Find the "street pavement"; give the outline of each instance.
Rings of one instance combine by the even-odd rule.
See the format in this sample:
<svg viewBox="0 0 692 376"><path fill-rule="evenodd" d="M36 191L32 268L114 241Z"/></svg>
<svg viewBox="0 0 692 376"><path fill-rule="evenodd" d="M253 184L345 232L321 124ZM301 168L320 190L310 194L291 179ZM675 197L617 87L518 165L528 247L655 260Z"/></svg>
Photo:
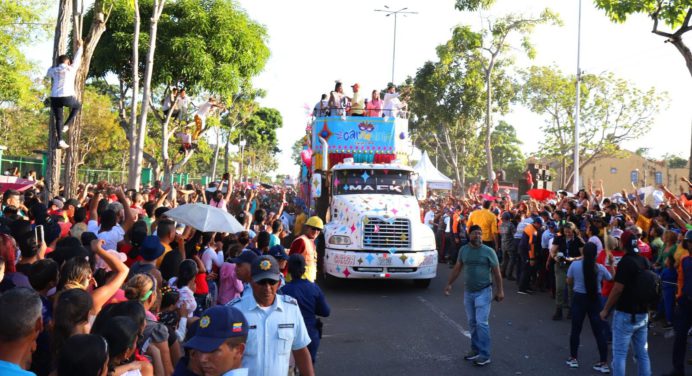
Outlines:
<svg viewBox="0 0 692 376"><path fill-rule="evenodd" d="M492 343L492 363L484 367L476 367L462 358L471 345L463 304L463 275L456 280L451 296L444 296L443 291L451 269L440 263L437 277L427 289L416 288L410 281L392 280L348 280L329 288L319 281L331 307L331 317L324 319L324 333L317 358L316 371L317 375L457 375L464 374L493 375L601 375L590 368L598 359L598 353L588 320L584 322L579 353L580 368L571 370L565 363L569 353L570 320L551 321L555 306L549 292L529 296L517 294L516 283L505 280L505 299L502 303L493 302L490 319ZM671 370L672 338L666 338L658 322L649 332L649 350L654 376ZM636 375L636 367L630 351L627 368L627 375ZM609 347L609 363L612 358Z"/></svg>

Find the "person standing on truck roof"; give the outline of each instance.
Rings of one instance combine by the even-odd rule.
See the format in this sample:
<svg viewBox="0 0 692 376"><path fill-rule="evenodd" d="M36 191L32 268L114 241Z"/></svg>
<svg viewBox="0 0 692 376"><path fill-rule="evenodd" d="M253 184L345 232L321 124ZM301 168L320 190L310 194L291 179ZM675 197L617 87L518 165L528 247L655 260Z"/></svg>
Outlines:
<svg viewBox="0 0 692 376"><path fill-rule="evenodd" d="M455 265L444 291L447 296L451 295L452 285L461 272L463 267L467 266L464 275L464 305L471 334L471 349L464 358L477 366L484 366L490 363L490 335L488 318L490 313L491 303L493 297L498 303L504 299L502 280L498 259L495 251L485 245L481 241L483 231L480 226L474 225L469 228L470 243L461 248ZM493 296L493 284L495 284L496 290Z"/></svg>
<svg viewBox="0 0 692 376"><path fill-rule="evenodd" d="M306 269L303 277L311 282L315 282L317 273L317 252L315 242L315 240L323 229L323 222L318 216L313 216L308 219L303 226L303 234L294 240L291 245L289 255L300 254L305 258L306 265Z"/></svg>

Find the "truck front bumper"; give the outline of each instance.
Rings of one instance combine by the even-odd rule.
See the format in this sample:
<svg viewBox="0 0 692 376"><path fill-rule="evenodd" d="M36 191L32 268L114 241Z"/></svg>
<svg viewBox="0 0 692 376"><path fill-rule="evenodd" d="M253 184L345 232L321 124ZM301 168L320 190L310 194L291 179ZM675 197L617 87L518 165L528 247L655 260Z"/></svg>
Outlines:
<svg viewBox="0 0 692 376"><path fill-rule="evenodd" d="M327 248L325 253L324 268L327 274L334 277L348 279L433 279L436 275L438 260L437 250L421 251L379 252L368 251L336 250Z"/></svg>

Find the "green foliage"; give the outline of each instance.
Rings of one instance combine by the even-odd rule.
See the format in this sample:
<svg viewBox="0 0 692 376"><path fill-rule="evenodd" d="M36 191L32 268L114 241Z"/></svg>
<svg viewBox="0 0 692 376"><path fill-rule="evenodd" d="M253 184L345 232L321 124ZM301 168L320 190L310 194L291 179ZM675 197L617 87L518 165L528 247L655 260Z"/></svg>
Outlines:
<svg viewBox="0 0 692 376"><path fill-rule="evenodd" d="M672 156L667 159L667 166L670 168L686 168L688 160L677 156Z"/></svg>
<svg viewBox="0 0 692 376"><path fill-rule="evenodd" d="M279 153L278 142L276 130L283 125L283 120L279 111L275 109L262 107L258 110L249 118L247 122L232 133L230 140L232 144L238 144L240 138L246 140L246 150L252 150L263 151L272 155Z"/></svg>
<svg viewBox="0 0 692 376"><path fill-rule="evenodd" d="M504 170L506 174L505 177L507 181L517 181L520 177L525 168L525 159L521 149L522 142L517 138L516 131L514 127L504 121L500 121L498 125L493 130L491 134L491 148L493 156L495 170Z"/></svg>
<svg viewBox="0 0 692 376"><path fill-rule="evenodd" d="M658 93L653 89L642 90L610 73L604 73L599 75L584 75L581 82L580 143L580 167L594 160L607 156L616 155L624 142L640 138L648 132L653 122L653 116L666 104L666 95ZM576 89L575 85L576 77L564 74L556 67L532 67L523 73L525 84L523 85L522 100L533 112L545 116L545 123L542 128L545 135L539 145L539 152L541 156L559 160L572 169L572 152L574 140Z"/></svg>
<svg viewBox="0 0 692 376"><path fill-rule="evenodd" d="M640 13L648 15L657 14L658 18L671 28L677 28L684 25L685 16L692 8L692 3L688 0L674 0L670 1L650 0L594 0L596 7L605 11L606 14L612 21L620 23L625 22L630 15Z"/></svg>
<svg viewBox="0 0 692 376"><path fill-rule="evenodd" d="M118 123L117 115L113 110L113 103L108 95L100 94L95 88L87 86L83 95L82 126L80 145L81 159L87 167L102 169L114 169L119 170L123 169L127 161L127 143L125 133Z"/></svg>
<svg viewBox="0 0 692 376"><path fill-rule="evenodd" d="M303 149L303 147L307 142L307 136L303 136L295 141L291 148L291 159L297 167L302 165L302 160L300 155Z"/></svg>
<svg viewBox="0 0 692 376"><path fill-rule="evenodd" d="M269 56L266 31L263 26L255 22L232 0L181 0L176 2L168 1L158 24L156 54L152 82L152 86L177 85L199 93L211 93L226 97L233 96L249 83L250 78L262 71ZM91 77L102 77L108 73L114 73L125 82L131 82L131 58L134 23L134 13L129 0L114 0L108 27L95 51L90 72ZM140 0L141 29L140 36L140 56L145 56L149 43L149 21L152 10L152 0ZM140 59L140 74L143 74L145 59Z"/></svg>
<svg viewBox="0 0 692 376"><path fill-rule="evenodd" d="M16 106L29 106L34 108L38 105L36 87L29 77L32 72L33 66L20 50L21 47L37 41L46 36L46 27L42 16L48 4L47 0L31 0L17 1L0 1L0 54L0 100L0 104Z"/></svg>
<svg viewBox="0 0 692 376"><path fill-rule="evenodd" d="M456 0L455 5L455 9L462 11L474 11L482 9L486 9L490 7L496 0Z"/></svg>

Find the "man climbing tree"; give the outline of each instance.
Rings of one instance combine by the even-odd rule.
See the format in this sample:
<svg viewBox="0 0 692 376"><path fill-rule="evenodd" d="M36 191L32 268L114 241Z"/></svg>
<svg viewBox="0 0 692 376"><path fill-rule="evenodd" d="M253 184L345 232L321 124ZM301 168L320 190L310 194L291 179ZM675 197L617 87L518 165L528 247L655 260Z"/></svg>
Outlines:
<svg viewBox="0 0 692 376"><path fill-rule="evenodd" d="M81 63L83 48L81 39L77 40L78 49L72 62L68 55L60 55L57 60L56 65L49 69L47 75L52 81L50 104L55 117L55 125L57 133L58 143L58 148L63 149L70 147L62 138L62 133L68 131L69 127L81 108L81 105L75 97L75 91L74 87L77 70ZM67 106L70 110L67 120L63 123L63 108Z"/></svg>

